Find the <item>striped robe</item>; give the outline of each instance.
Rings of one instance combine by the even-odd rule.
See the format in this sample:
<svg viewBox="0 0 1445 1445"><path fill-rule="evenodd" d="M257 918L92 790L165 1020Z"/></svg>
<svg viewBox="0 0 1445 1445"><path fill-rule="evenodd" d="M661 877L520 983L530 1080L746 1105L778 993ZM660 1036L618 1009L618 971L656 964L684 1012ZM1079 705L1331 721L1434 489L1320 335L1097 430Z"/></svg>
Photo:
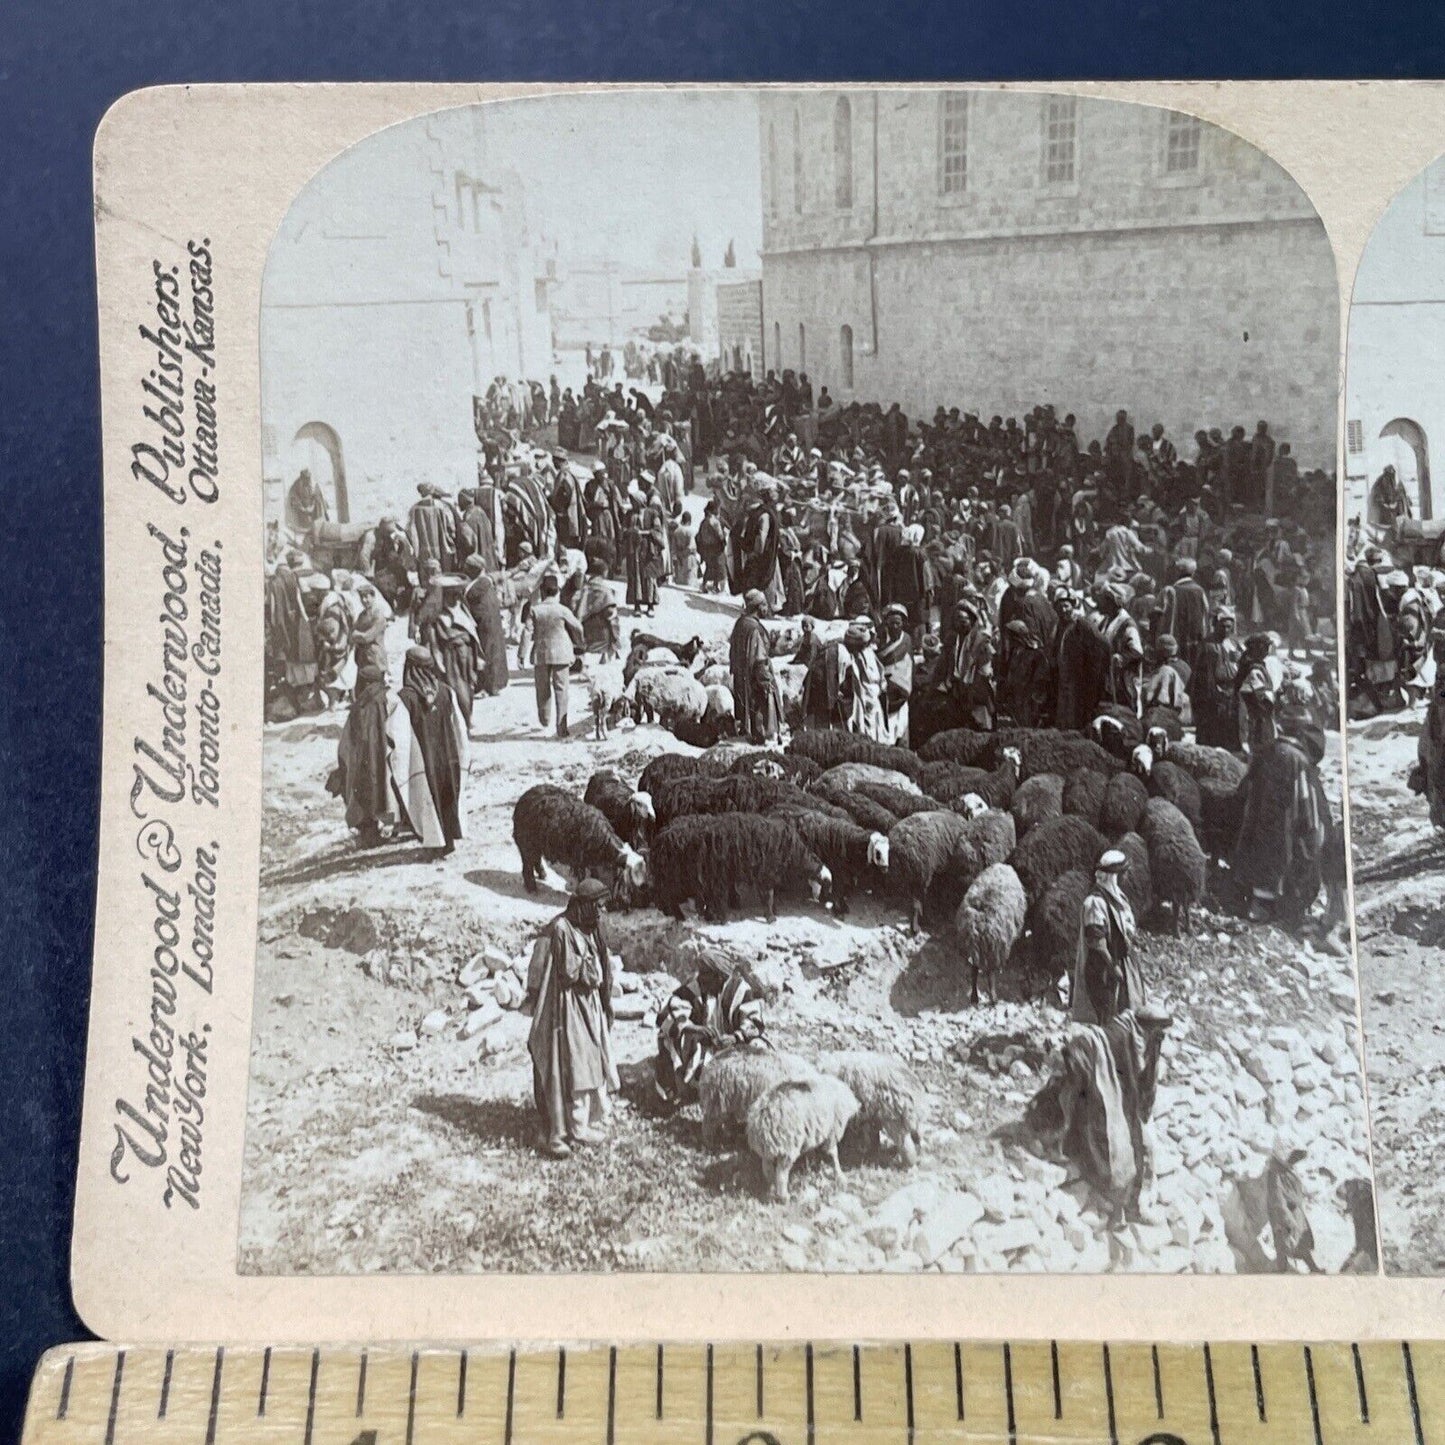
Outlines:
<svg viewBox="0 0 1445 1445"><path fill-rule="evenodd" d="M656 1085L659 1095L675 1105L693 1097L704 1065L719 1047L709 1040L706 1030L710 1027L718 1034L722 1048L742 1045L763 1037L762 1002L740 974L731 975L717 995L704 995L695 983L680 986L671 996L658 1016L657 1035Z"/></svg>

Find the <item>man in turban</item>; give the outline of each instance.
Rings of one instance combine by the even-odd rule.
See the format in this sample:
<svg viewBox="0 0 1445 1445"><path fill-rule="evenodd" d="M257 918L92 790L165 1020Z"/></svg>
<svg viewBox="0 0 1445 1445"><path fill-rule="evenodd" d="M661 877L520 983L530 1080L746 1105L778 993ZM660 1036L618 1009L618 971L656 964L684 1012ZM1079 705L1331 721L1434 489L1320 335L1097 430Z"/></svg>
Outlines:
<svg viewBox="0 0 1445 1445"><path fill-rule="evenodd" d="M744 594L744 610L734 627L730 640L730 666L736 718L740 736L759 743L776 740L782 724L782 701L776 677L772 669L769 636L762 620L768 606L762 590L752 588Z"/></svg>

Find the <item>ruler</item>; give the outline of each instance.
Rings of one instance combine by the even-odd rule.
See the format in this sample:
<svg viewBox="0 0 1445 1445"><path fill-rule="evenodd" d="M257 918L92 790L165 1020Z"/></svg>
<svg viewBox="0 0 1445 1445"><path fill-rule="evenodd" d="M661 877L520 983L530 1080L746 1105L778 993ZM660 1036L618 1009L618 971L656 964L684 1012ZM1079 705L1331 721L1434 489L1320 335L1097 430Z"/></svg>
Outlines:
<svg viewBox="0 0 1445 1445"><path fill-rule="evenodd" d="M1067 1341L921 1342L895 1344L633 1344L556 1347L135 1347L89 1344L52 1350L42 1359L33 1382L23 1438L26 1445L419 1445L892 1445L1095 1442L1099 1445L1445 1445L1445 1343L1102 1344Z"/></svg>

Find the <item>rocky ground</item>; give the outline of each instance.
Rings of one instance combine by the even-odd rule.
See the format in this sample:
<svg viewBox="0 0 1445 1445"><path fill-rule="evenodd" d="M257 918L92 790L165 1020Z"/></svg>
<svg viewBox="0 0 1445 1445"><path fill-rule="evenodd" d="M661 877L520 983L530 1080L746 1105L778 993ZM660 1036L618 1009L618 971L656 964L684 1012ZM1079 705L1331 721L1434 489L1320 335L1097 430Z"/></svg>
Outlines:
<svg viewBox="0 0 1445 1445"><path fill-rule="evenodd" d="M1263 1268L1257 1178L1280 1131L1298 1142L1321 1265L1338 1269L1354 1240L1336 1192L1343 1180L1368 1174L1353 975L1344 951L1322 951L1211 910L1185 942L1152 932L1140 937L1150 994L1174 1014L1153 1128L1157 1183L1146 1200L1149 1222L1112 1230L1086 1188L1018 1138L1018 1125L1064 1017L1052 1003L1003 1003L971 1009L948 933L912 938L894 901L863 897L844 921L801 899L783 900L776 925L745 917L725 926L679 924L647 908L608 919L626 974L614 1043L625 1083L606 1146L560 1163L536 1155L525 1016L510 1007L509 965L564 902L561 887L526 895L510 835L510 807L526 786L543 779L579 790L603 762L635 775L648 756L679 744L655 727L559 744L537 730L528 673L495 700L480 699L465 799L469 836L445 862L424 861L413 844L357 853L324 780L333 762L340 714L268 726L254 1037L240 1245L241 1269L253 1273L646 1269L1226 1271ZM695 1108L660 1118L649 1101L654 1005L671 990L698 935L742 961L767 999L769 1031L781 1046L806 1054L837 1046L874 1048L909 1061L932 1102L920 1163L910 1172L864 1140L845 1143L843 1181L813 1162L798 1166L789 1204L766 1202L757 1163L745 1151L704 1149ZM676 637L726 635L733 615L716 600L667 589L654 631Z"/></svg>
<svg viewBox="0 0 1445 1445"><path fill-rule="evenodd" d="M1398 1274L1445 1272L1445 1022L1433 993L1438 971L1445 966L1445 913L1440 904L1445 868L1445 837L1430 824L1426 801L1408 790L1405 780L1415 760L1421 711L1415 708L1350 724L1348 745L1356 927L1366 1035L1374 1161L1385 1268Z"/></svg>

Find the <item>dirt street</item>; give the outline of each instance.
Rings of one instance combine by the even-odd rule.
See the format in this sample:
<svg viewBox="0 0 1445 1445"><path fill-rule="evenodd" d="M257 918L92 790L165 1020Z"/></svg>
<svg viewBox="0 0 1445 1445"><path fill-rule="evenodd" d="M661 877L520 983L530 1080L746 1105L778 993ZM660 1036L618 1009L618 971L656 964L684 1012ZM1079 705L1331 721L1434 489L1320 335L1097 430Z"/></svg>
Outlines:
<svg viewBox="0 0 1445 1445"><path fill-rule="evenodd" d="M562 1163L537 1156L524 1014L510 1010L477 1029L457 974L484 949L493 961L517 958L565 901L560 886L526 895L510 830L512 803L535 781L582 790L591 771L608 762L633 778L650 755L684 747L656 726L558 743L537 727L529 672L495 699L479 698L464 803L469 836L445 862L424 861L414 843L358 852L324 780L334 763L341 712L268 726L255 1018L239 1263L248 1273L458 1272L623 1269L712 1270L1230 1270L1263 1267L1233 1183L1257 1177L1281 1128L1307 1151L1301 1170L1322 1266L1339 1269L1353 1238L1335 1191L1344 1180L1368 1174L1352 968L1346 959L1209 910L1189 941L1142 932L1140 950L1150 995L1174 1014L1153 1128L1156 1178L1146 1222L1111 1231L1086 1188L1006 1135L1037 1087L1045 1048L1065 1022L1051 1003L1003 1003L971 1010L949 931L912 938L901 906L888 896L862 897L844 921L802 898L784 898L774 927L745 909L730 925L677 924L649 907L608 917L628 977L614 1042L625 1080L606 1145ZM807 1054L829 1047L873 1048L908 1061L931 1099L920 1164L910 1172L865 1141L846 1155L842 1182L817 1163L799 1165L788 1205L765 1202L757 1162L741 1147L713 1153L703 1146L695 1107L661 1118L650 1101L654 1009L686 970L686 942L701 934L742 961L767 1000L768 1031L780 1045ZM729 604L668 588L652 631L675 638L724 639L735 616ZM1408 978L1371 973L1371 1003L1393 986L1402 1012L1420 992ZM1437 946L1412 939L1417 971ZM571 693L574 724L585 707L581 684Z"/></svg>

